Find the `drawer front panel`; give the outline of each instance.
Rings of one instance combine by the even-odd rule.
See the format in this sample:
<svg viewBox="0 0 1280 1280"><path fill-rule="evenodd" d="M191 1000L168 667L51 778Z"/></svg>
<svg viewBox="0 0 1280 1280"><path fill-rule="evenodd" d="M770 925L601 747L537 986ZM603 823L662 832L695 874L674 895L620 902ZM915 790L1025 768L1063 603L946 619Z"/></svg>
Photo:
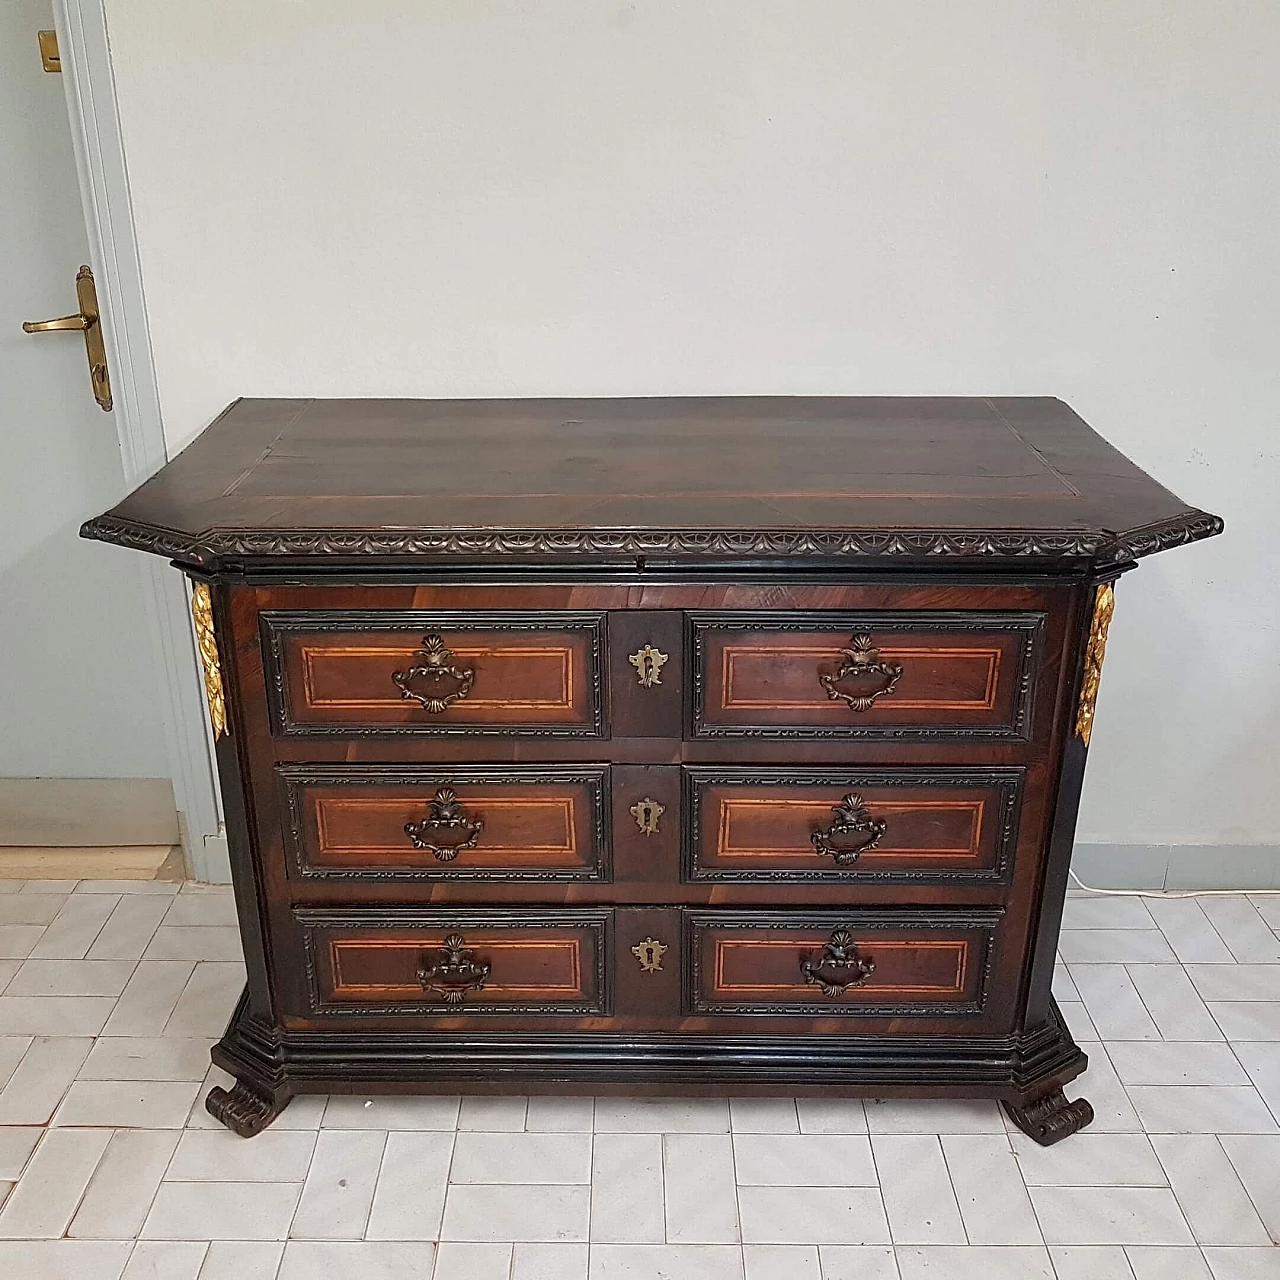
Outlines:
<svg viewBox="0 0 1280 1280"><path fill-rule="evenodd" d="M1002 913L992 910L960 912L816 912L806 913L690 911L685 914L685 948L688 976L685 997L687 1013L838 1018L863 1016L894 1017L980 1015L985 1005L989 962Z"/></svg>
<svg viewBox="0 0 1280 1280"><path fill-rule="evenodd" d="M347 736L378 735L535 734L557 736L604 736L604 614L389 612L354 613L263 612L260 623L274 731L278 736L336 734Z"/></svg>
<svg viewBox="0 0 1280 1280"><path fill-rule="evenodd" d="M283 792L290 875L302 878L606 881L612 878L608 765L560 767L454 766L365 766L281 765L275 770Z"/></svg>
<svg viewBox="0 0 1280 1280"><path fill-rule="evenodd" d="M683 879L695 882L885 882L979 884L1010 884L1024 772L1021 768L947 769L726 769L688 766L684 771L687 823L683 854Z"/></svg>
<svg viewBox="0 0 1280 1280"><path fill-rule="evenodd" d="M825 612L804 614L690 614L694 661L692 733L695 738L738 736L772 737L1025 740L1028 734L1044 617L1038 613Z"/></svg>
<svg viewBox="0 0 1280 1280"><path fill-rule="evenodd" d="M296 908L294 914L302 933L310 1014L389 1017L401 1016L606 1015L611 1012L610 958L611 910L585 909L451 911L405 908L361 911Z"/></svg>

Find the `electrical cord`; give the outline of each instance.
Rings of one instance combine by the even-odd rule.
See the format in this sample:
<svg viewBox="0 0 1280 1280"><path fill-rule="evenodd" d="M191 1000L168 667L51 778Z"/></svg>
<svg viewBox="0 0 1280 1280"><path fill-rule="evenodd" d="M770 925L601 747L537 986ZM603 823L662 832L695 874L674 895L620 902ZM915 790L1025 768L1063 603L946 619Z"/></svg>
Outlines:
<svg viewBox="0 0 1280 1280"><path fill-rule="evenodd" d="M1280 889L1189 890L1185 891L1130 889L1102 889L1087 885L1072 869L1068 874L1078 887L1089 893L1101 896L1144 897L1174 899L1216 896L1237 896L1243 893L1252 896L1273 896L1280 895Z"/></svg>

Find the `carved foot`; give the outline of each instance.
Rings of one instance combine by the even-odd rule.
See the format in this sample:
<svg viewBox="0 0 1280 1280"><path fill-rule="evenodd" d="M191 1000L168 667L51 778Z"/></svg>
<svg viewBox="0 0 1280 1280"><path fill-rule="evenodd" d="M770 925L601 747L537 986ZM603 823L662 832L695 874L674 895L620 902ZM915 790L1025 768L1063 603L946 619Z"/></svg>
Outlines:
<svg viewBox="0 0 1280 1280"><path fill-rule="evenodd" d="M239 1080L230 1091L216 1086L210 1090L206 1098L206 1109L214 1118L242 1138L250 1138L261 1132L281 1113L290 1100L287 1096L278 1101L263 1096Z"/></svg>
<svg viewBox="0 0 1280 1280"><path fill-rule="evenodd" d="M1075 1133L1092 1122L1094 1115L1093 1107L1083 1098L1070 1101L1066 1099L1061 1088L1023 1107L1007 1102L1002 1103L1007 1114L1020 1129L1040 1145L1049 1146Z"/></svg>

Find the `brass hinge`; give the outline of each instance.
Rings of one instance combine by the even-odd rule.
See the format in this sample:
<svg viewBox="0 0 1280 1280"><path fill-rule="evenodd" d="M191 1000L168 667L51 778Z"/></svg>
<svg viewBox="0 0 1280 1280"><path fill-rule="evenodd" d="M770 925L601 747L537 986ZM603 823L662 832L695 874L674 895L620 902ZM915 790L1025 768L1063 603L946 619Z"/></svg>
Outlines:
<svg viewBox="0 0 1280 1280"><path fill-rule="evenodd" d="M1085 659L1084 671L1075 726L1075 731L1086 747L1089 745L1109 627L1114 610L1114 592L1111 583L1105 583L1097 587Z"/></svg>
<svg viewBox="0 0 1280 1280"><path fill-rule="evenodd" d="M192 599L192 611L199 653L203 669L206 695L215 740L227 732L226 711L219 659L213 621L211 594L207 584L197 582L193 584Z"/></svg>
<svg viewBox="0 0 1280 1280"><path fill-rule="evenodd" d="M62 72L57 35L56 30L40 30L38 34L38 42L41 55L44 72Z"/></svg>

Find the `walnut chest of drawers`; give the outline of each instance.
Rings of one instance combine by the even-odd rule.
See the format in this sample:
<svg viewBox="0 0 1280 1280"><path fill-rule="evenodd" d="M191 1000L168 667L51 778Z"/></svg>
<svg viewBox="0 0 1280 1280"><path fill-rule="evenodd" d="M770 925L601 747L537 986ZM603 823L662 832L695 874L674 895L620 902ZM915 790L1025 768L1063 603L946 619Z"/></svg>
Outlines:
<svg viewBox="0 0 1280 1280"><path fill-rule="evenodd" d="M212 1114L243 1136L260 1131L299 1091L598 1092L996 1097L1038 1141L1053 1142L1089 1122L1089 1104L1062 1091L1085 1067L1049 991L1114 580L1141 556L1219 532L1222 523L1162 489L1055 399L737 398L525 401L238 401L161 472L83 534L170 557L190 578L221 781L249 982L213 1060L239 1082L208 1097Z"/></svg>

